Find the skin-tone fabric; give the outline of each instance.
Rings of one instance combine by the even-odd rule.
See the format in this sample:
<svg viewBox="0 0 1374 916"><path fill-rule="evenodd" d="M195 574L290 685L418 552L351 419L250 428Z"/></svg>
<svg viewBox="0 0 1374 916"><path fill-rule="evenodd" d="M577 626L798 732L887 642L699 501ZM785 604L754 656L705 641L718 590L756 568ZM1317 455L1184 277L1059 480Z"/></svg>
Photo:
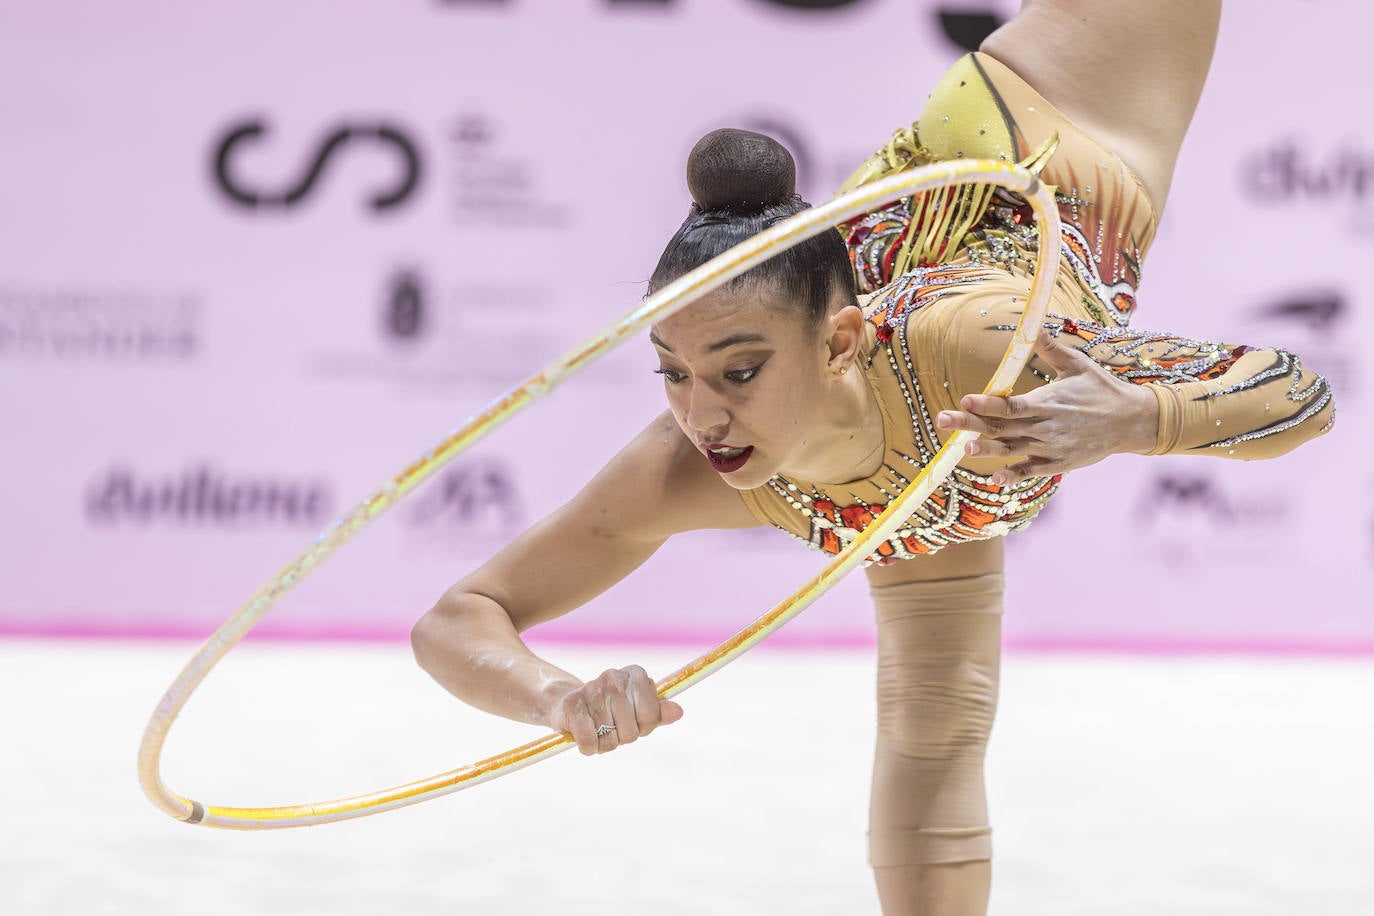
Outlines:
<svg viewBox="0 0 1374 916"><path fill-rule="evenodd" d="M871 588L878 628L878 730L870 807L869 858L875 868L988 860L991 856L991 837L983 777L984 756L996 709L999 677L1003 576L997 574L968 578L878 586Z"/></svg>

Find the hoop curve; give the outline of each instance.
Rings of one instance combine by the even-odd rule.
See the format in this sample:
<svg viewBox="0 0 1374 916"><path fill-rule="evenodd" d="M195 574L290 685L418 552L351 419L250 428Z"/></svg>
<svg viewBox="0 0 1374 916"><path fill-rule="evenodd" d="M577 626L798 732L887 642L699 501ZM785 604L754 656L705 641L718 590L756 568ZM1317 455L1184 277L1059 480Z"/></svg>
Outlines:
<svg viewBox="0 0 1374 916"><path fill-rule="evenodd" d="M1029 358L1046 312L1060 257L1060 221L1053 194L1034 174L1019 166L987 159L936 163L882 178L792 217L751 238L666 286L631 313L495 400L313 540L309 546L228 618L189 660L156 707L144 731L138 754L139 780L144 793L156 807L182 822L226 829L271 829L322 824L380 813L476 786L574 747L571 735L556 733L458 769L380 791L312 804L253 808L207 805L172 792L160 778L161 755L170 727L193 692L213 668L292 586L309 574L345 542L447 463L510 417L647 326L664 319L775 254L851 218L918 192L967 181L994 184L1021 195L1032 207L1040 237L1033 285L1021 320L984 394L1006 395ZM660 682L656 688L661 699L677 695L723 667L800 613L869 555L876 544L888 538L927 496L950 474L975 432L957 431L888 507L816 576L747 627Z"/></svg>

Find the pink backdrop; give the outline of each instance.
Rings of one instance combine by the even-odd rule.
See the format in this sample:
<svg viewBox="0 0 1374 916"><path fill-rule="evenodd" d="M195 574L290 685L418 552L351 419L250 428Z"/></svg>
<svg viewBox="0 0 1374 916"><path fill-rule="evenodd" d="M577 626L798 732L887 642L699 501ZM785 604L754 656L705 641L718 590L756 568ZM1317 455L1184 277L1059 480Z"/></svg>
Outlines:
<svg viewBox="0 0 1374 916"><path fill-rule="evenodd" d="M779 0L344 2L8 4L0 13L0 414L3 514L0 524L0 632L206 633L319 530L501 390L635 305L662 245L686 210L683 158L701 132L727 122L773 131L797 150L806 196L818 201L897 124L910 120L981 14L1006 18L1015 5L864 0L809 11ZM1340 419L1334 433L1283 461L1253 465L1198 458L1122 459L1075 474L1030 534L1011 539L1010 644L1373 649L1374 524L1369 375L1356 347L1371 329L1368 287L1359 280L1374 245L1374 135L1364 111L1371 13L1358 1L1289 0L1263 7L1229 4L1220 47L1141 294L1140 326L1293 348L1336 383ZM260 629L281 635L401 635L447 585L571 492L663 406L648 343L630 344L445 471L301 587ZM742 625L786 593L820 561L781 534L765 530L677 538L634 577L546 632L569 638L705 639ZM871 632L862 579L856 575L782 633L780 642L864 642Z"/></svg>

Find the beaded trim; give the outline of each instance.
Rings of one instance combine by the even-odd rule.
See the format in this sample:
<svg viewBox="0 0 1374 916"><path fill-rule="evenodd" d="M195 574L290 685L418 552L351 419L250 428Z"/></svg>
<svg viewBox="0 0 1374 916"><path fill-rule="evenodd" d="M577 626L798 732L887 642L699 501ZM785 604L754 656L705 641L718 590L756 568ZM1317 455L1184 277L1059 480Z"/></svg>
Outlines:
<svg viewBox="0 0 1374 916"><path fill-rule="evenodd" d="M915 456L889 445L889 457L898 461L885 463L877 476L866 481L884 497L884 503L870 503L851 493L846 500L807 484L776 475L766 485L790 507L808 520L809 538L798 538L815 549L834 554L846 547L910 482L907 474L920 471L932 460L940 444L933 417L916 378L906 335L907 318L950 292L951 288L980 279L988 270L959 265L940 268L918 269L898 279L868 319L878 326L878 344L869 357L869 366L884 349L911 419ZM1026 527L1058 488L1060 476L1035 478L1000 488L990 478L957 466L951 476L914 511L905 524L867 559L866 563L886 563L934 553L946 546L1004 535Z"/></svg>

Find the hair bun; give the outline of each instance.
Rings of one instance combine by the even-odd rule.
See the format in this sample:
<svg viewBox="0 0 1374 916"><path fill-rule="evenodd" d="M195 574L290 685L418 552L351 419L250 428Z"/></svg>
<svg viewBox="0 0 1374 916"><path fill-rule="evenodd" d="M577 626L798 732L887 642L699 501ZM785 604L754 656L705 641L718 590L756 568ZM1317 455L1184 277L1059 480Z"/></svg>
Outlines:
<svg viewBox="0 0 1374 916"><path fill-rule="evenodd" d="M722 128L708 133L697 142L688 158L687 179L690 192L697 207L704 212L724 211L739 215L760 212L770 205L790 200L795 194L796 172L793 157L779 142L763 134L735 128Z"/></svg>

